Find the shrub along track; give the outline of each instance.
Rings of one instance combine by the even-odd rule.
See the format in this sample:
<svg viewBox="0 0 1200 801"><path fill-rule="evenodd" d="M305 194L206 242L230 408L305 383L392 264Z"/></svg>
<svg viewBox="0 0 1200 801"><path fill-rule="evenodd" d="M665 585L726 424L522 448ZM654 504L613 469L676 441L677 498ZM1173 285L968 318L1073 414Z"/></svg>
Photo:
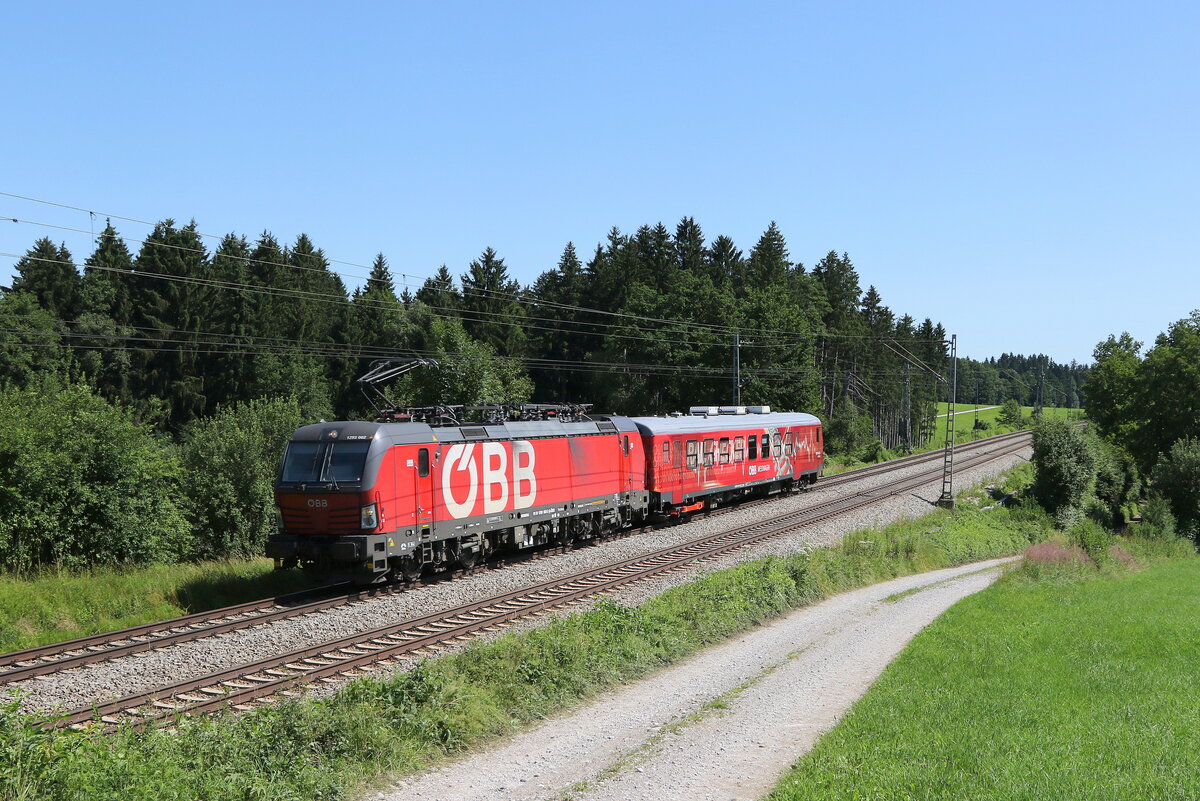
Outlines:
<svg viewBox="0 0 1200 801"><path fill-rule="evenodd" d="M570 606L630 583L685 569L697 562L712 559L741 548L872 505L883 500L928 484L942 473L940 465L877 490L845 494L800 511L796 511L623 561L416 619L408 620L205 676L69 713L50 722L57 727L100 725L109 729L128 723L141 727L182 714L212 712L229 706L242 712L292 693L297 686L317 681L336 682L358 677L410 655L435 653L451 641L463 640L554 609ZM978 466L1028 447L1028 432L1019 432L982 443L992 448L960 458L960 470ZM919 455L903 465L887 463L869 471L873 475L942 458L940 453ZM846 483L868 472L856 471L836 483Z"/></svg>
<svg viewBox="0 0 1200 801"><path fill-rule="evenodd" d="M445 571L410 582L349 589L344 586L321 587L277 597L267 598L134 627L36 647L0 655L0 686L134 654L175 645L249 627L316 613L402 591L458 578L488 569L497 569L532 558L543 558L565 552L573 546L566 545L501 556L484 565L467 570ZM939 450L866 467L822 479L817 487L824 490L866 478L942 459L943 452ZM980 440L976 445L997 445L1028 436L1025 431ZM648 525L604 537L587 543L607 541L644 532L655 527ZM715 515L730 511L730 507L708 510L704 515ZM740 504L742 509L760 501Z"/></svg>

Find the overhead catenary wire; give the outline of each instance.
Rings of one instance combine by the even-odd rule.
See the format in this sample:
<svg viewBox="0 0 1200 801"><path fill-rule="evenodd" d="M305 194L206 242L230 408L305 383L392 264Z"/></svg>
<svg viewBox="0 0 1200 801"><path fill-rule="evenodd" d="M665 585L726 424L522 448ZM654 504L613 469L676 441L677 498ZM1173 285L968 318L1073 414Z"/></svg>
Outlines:
<svg viewBox="0 0 1200 801"><path fill-rule="evenodd" d="M278 297L290 297L318 302L346 305L356 309L355 303L364 303L369 307L387 310L397 308L393 305L380 301L365 301L361 298L355 301L345 297L296 289L253 285L244 283L223 281L217 279L173 275L133 270L126 270L98 265L82 265L70 262L77 269L86 266L92 269L114 273L140 279L148 278ZM718 341L674 340L660 336L648 337L620 334L608 334L606 337L655 343L667 343L691 345L703 348L726 348L726 343ZM489 321L455 314L439 314L435 311L429 311L430 316L440 319L455 319L482 322ZM522 323L518 321L500 320L502 324L515 325L534 330L546 330L558 332L556 328ZM30 260L58 264L68 263L58 259L51 259L26 255L22 257ZM12 253L0 252L0 256L15 257Z"/></svg>
<svg viewBox="0 0 1200 801"><path fill-rule="evenodd" d="M611 324L526 315L518 320L505 313L474 309L463 309L424 303L425 308L453 314L433 315L445 319L456 318L479 322L489 322L538 330L562 332L562 328L619 328L618 324ZM284 292L303 296L311 300L326 298L336 302L348 302L357 306L387 307L387 302L363 297L352 299L342 295L283 287L258 286L239 282L221 282L217 279L189 276L175 276L136 270L124 270L92 264L71 262L78 269L96 269L131 275L157 277L169 280L180 280L217 282L253 292ZM584 335L694 345L705 347L724 344L715 340L708 341L662 338L660 329L647 329L634 326L633 330L644 332L645 336L618 332L578 331ZM337 275L324 269L264 260L239 255L228 257L237 261L310 271L328 276ZM207 252L200 249L118 235L120 240L207 256ZM0 256L62 264L66 262L27 255L20 256L10 253L0 253ZM668 326L685 331L698 325L688 321L665 321ZM808 343L804 342L779 342L752 346L762 348L795 346ZM33 224L84 233L81 229L38 223ZM31 222L17 218L1 217L14 222ZM555 326L536 325L540 322L551 323Z"/></svg>
<svg viewBox="0 0 1200 801"><path fill-rule="evenodd" d="M735 333L800 337L806 342L822 338L849 339L877 339L876 335L864 335L803 332L680 321L559 303L542 299L531 299L523 293L514 293L473 286L470 291L495 297L507 297L520 304L579 311L584 313L673 325L683 325L713 331L721 331L728 335ZM101 214L108 217L150 226L160 225L145 220L104 212L99 212L81 207L0 191L1 196L83 212L90 215ZM329 263L370 270L366 265L331 258L321 253L320 257ZM342 275L334 271L276 262L262 262L277 266L285 266L316 271L334 275ZM197 236L223 241L226 237L193 230ZM72 229L68 227L44 224L56 228L84 233L83 229ZM369 277L346 274L346 276L368 281ZM146 242L132 237L119 237L127 241ZM260 261L240 256L237 258L251 262ZM189 249L199 253L208 254L200 249ZM18 223L20 218L6 218ZM42 224L25 220L26 223L38 225ZM153 243L158 246L168 243ZM283 256L285 252L276 248ZM435 280L427 277L426 281Z"/></svg>
<svg viewBox="0 0 1200 801"><path fill-rule="evenodd" d="M369 308L385 310L399 308L387 302L364 298L352 299L344 296L298 289L225 281L219 279L176 275L135 270L126 270L99 265L71 263L77 269L86 268L139 278L149 278L250 293L294 298L317 302L347 305L354 309ZM563 333L560 328L527 322L530 318L512 319L503 314L474 310L459 310L446 307L421 304L430 316L440 319L456 319L471 322L486 322L529 329ZM642 336L614 332L601 335L607 338L625 339L643 342L681 344L702 347L725 347L724 342L664 338L661 334ZM62 260L0 252L0 257L13 257L48 263L67 264ZM437 313L441 311L454 313Z"/></svg>
<svg viewBox="0 0 1200 801"><path fill-rule="evenodd" d="M140 336L99 331L62 332L45 330L0 328L0 332L26 337L49 338L64 338L72 340L142 343L121 347L125 350L148 350L179 353L221 353L245 355L269 354L308 355L335 358L357 358L361 359L394 358L410 355L444 357L483 358L477 353L409 348L398 349L357 347L342 343L326 343L314 345L237 342L237 338L220 340L206 340ZM696 365L683 366L654 363L603 362L550 359L531 357L498 357L509 361L522 363L535 368L552 370L648 373L664 375L690 375L719 378L727 377L732 374L726 369ZM759 368L751 371L755 377L774 377L788 379L817 374L813 369ZM0 341L0 346L42 344L46 346L76 349L112 348L108 346L25 342L17 343ZM886 373L867 373L872 376ZM159 346L150 348L147 343Z"/></svg>

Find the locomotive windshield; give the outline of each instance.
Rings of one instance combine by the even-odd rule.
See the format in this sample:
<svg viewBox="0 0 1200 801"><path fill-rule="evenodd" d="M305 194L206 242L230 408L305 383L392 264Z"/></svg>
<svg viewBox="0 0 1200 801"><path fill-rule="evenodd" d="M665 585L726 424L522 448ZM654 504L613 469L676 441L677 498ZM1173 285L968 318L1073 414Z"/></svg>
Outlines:
<svg viewBox="0 0 1200 801"><path fill-rule="evenodd" d="M290 442L286 453L281 474L281 481L287 483L357 483L361 481L370 441L339 442L319 441Z"/></svg>

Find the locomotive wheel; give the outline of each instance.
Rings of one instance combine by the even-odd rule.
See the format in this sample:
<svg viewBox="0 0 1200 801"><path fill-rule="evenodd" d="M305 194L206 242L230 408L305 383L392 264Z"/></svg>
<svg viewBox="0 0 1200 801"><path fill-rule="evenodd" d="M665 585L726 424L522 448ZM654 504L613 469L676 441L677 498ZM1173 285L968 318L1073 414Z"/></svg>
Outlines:
<svg viewBox="0 0 1200 801"><path fill-rule="evenodd" d="M478 561L480 553L478 548L469 551L460 540L453 547L453 562L459 567L463 569L470 569L474 567ZM478 535L472 535L473 538Z"/></svg>
<svg viewBox="0 0 1200 801"><path fill-rule="evenodd" d="M421 575L423 564L417 562L415 558L411 557L402 557L399 561L399 574L404 580L409 582L414 581Z"/></svg>

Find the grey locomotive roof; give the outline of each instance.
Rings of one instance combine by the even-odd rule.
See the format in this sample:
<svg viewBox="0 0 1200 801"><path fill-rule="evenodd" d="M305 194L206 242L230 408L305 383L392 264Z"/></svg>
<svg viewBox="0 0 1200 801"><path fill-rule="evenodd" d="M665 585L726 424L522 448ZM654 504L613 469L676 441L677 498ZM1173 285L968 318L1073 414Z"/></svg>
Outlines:
<svg viewBox="0 0 1200 801"><path fill-rule="evenodd" d="M292 441L325 441L386 440L389 445L426 443L434 441L443 442L497 440L623 432L633 432L637 430L630 418L606 415L599 420L564 423L556 420L534 421L516 421L498 425L431 426L417 422L383 423L359 421L324 422L301 427L293 434Z"/></svg>
<svg viewBox="0 0 1200 801"><path fill-rule="evenodd" d="M428 425L421 423L408 423L386 424L364 421L335 421L314 424L301 427L293 434L292 441L339 441L373 439L380 436L386 436L396 444L423 442L431 441L433 429Z"/></svg>
<svg viewBox="0 0 1200 801"><path fill-rule="evenodd" d="M770 413L764 414L693 416L669 417L636 417L630 418L643 434L670 434L714 432L733 429L766 429L784 426L820 425L820 420L815 416L804 413Z"/></svg>

